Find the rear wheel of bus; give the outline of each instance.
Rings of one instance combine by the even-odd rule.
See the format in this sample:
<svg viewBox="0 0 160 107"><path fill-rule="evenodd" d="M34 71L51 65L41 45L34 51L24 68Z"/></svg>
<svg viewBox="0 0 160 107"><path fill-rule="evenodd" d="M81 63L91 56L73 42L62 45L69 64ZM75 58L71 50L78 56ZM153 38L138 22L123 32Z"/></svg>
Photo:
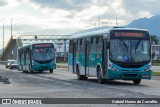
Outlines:
<svg viewBox="0 0 160 107"><path fill-rule="evenodd" d="M53 69L48 70L51 72L49 73L53 73Z"/></svg>
<svg viewBox="0 0 160 107"><path fill-rule="evenodd" d="M77 65L76 69L77 79L80 80L87 80L89 78L84 75L80 75L79 67Z"/></svg>
<svg viewBox="0 0 160 107"><path fill-rule="evenodd" d="M29 70L32 74L33 72L31 65L29 63Z"/></svg>
<svg viewBox="0 0 160 107"><path fill-rule="evenodd" d="M98 83L103 84L104 83L104 79L102 77L101 69L102 68L98 67L97 72Z"/></svg>
<svg viewBox="0 0 160 107"><path fill-rule="evenodd" d="M140 84L141 80L142 79L136 79L132 81L134 82L132 83L136 84Z"/></svg>

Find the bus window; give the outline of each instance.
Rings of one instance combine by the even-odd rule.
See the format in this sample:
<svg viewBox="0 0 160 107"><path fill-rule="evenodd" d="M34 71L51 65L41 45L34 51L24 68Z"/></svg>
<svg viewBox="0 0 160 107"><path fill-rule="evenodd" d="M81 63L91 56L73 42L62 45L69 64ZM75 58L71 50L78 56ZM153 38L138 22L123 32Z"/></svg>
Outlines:
<svg viewBox="0 0 160 107"><path fill-rule="evenodd" d="M69 46L72 46L73 44L73 40L70 40L69 42Z"/></svg>
<svg viewBox="0 0 160 107"><path fill-rule="evenodd" d="M82 39L80 39L80 45L82 45Z"/></svg>
<svg viewBox="0 0 160 107"><path fill-rule="evenodd" d="M85 39L82 39L82 45L85 45Z"/></svg>
<svg viewBox="0 0 160 107"><path fill-rule="evenodd" d="M97 39L97 43L96 52L102 52L102 36L98 36Z"/></svg>
<svg viewBox="0 0 160 107"><path fill-rule="evenodd" d="M94 37L93 40L93 44L96 44L96 41L97 37Z"/></svg>
<svg viewBox="0 0 160 107"><path fill-rule="evenodd" d="M98 42L99 44L102 43L103 39L102 35L101 37L100 35L99 38Z"/></svg>
<svg viewBox="0 0 160 107"><path fill-rule="evenodd" d="M91 39L91 44L93 44L93 36Z"/></svg>
<svg viewBox="0 0 160 107"><path fill-rule="evenodd" d="M73 48L72 50L73 46L73 40L70 40L69 48L69 52L72 52Z"/></svg>
<svg viewBox="0 0 160 107"><path fill-rule="evenodd" d="M91 51L92 52L96 52L96 38L95 36L92 40Z"/></svg>
<svg viewBox="0 0 160 107"><path fill-rule="evenodd" d="M100 43L99 42L99 35L96 39L96 44Z"/></svg>
<svg viewBox="0 0 160 107"><path fill-rule="evenodd" d="M76 42L77 46L78 44L78 39Z"/></svg>

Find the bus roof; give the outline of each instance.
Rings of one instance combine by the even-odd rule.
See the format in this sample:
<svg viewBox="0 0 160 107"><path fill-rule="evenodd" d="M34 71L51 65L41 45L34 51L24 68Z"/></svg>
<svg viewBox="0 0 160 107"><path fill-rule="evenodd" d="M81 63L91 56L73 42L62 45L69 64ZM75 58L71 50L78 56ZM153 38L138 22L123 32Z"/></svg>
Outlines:
<svg viewBox="0 0 160 107"><path fill-rule="evenodd" d="M35 44L47 44L45 43L33 43L28 45L27 45L17 48L20 49L28 48ZM49 44L51 43L46 43ZM52 42L52 44L53 44L53 43Z"/></svg>
<svg viewBox="0 0 160 107"><path fill-rule="evenodd" d="M145 31L149 31L145 29L132 28L120 27L101 27L99 28L94 28L86 30L80 31L71 35L70 38L71 39L80 38L84 37L83 38L95 35L97 35L97 36L109 33L111 30L134 30Z"/></svg>

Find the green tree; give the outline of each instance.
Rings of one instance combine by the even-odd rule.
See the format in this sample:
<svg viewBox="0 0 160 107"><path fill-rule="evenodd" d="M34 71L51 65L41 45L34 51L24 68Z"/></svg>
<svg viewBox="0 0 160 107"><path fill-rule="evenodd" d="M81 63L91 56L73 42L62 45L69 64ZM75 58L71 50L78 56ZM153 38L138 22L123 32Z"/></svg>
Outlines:
<svg viewBox="0 0 160 107"><path fill-rule="evenodd" d="M153 43L158 44L159 41L157 36L153 35L150 35L151 39L151 43L153 44L155 44Z"/></svg>

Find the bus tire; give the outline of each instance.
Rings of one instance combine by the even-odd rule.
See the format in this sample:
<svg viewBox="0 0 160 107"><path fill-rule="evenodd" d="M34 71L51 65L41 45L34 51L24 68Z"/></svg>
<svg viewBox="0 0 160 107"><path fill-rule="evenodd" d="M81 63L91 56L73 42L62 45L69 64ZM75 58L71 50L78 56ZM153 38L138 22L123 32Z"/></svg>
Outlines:
<svg viewBox="0 0 160 107"><path fill-rule="evenodd" d="M29 72L33 73L33 71L30 63L29 65Z"/></svg>
<svg viewBox="0 0 160 107"><path fill-rule="evenodd" d="M84 79L82 80L87 80L88 78L88 76L87 78L84 74L82 78Z"/></svg>
<svg viewBox="0 0 160 107"><path fill-rule="evenodd" d="M23 72L23 73L27 73L24 69Z"/></svg>
<svg viewBox="0 0 160 107"><path fill-rule="evenodd" d="M53 73L53 69L48 70L51 72L49 73Z"/></svg>
<svg viewBox="0 0 160 107"><path fill-rule="evenodd" d="M98 83L103 84L104 83L104 79L102 78L101 69L102 68L98 67L97 72Z"/></svg>
<svg viewBox="0 0 160 107"><path fill-rule="evenodd" d="M79 68L77 65L76 69L77 79L79 80L83 80L84 78L84 76L82 75L80 75Z"/></svg>
<svg viewBox="0 0 160 107"><path fill-rule="evenodd" d="M132 83L136 84L140 84L141 80L142 79L136 79L132 81L134 82Z"/></svg>
<svg viewBox="0 0 160 107"><path fill-rule="evenodd" d="M33 70L29 71L32 73L33 73Z"/></svg>

